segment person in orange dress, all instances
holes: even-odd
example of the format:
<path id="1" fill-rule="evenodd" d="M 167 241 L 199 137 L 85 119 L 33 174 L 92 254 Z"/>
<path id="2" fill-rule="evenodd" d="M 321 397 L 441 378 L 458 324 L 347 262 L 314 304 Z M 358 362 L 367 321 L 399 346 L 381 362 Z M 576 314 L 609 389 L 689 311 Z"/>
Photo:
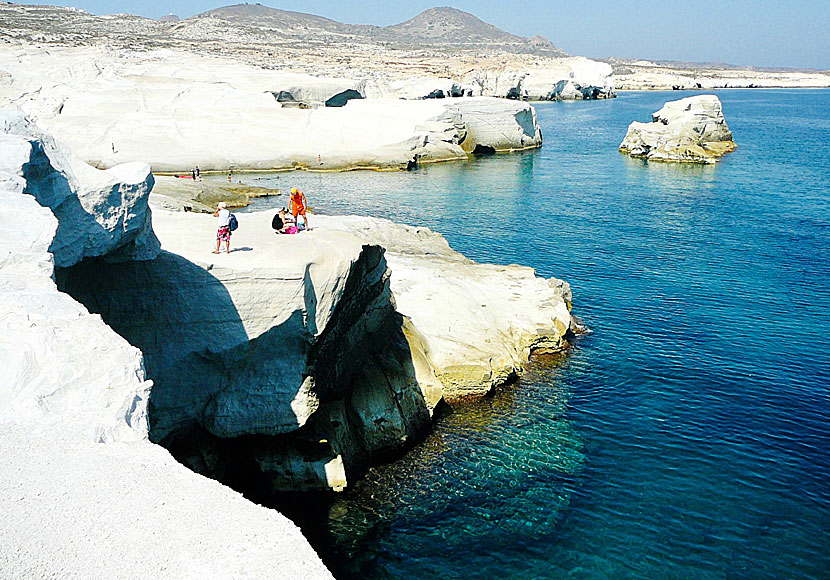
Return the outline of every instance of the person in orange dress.
<path id="1" fill-rule="evenodd" d="M 304 193 L 296 188 L 292 188 L 290 200 L 291 211 L 296 223 L 298 214 L 303 216 L 303 220 L 306 230 L 310 230 L 308 219 L 306 214 L 307 202 Z"/>

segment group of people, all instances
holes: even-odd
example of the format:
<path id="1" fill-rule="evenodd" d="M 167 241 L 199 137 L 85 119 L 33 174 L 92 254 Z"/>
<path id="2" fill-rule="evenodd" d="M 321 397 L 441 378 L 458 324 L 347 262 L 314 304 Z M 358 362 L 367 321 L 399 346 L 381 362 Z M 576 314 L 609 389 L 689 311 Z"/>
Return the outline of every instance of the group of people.
<path id="1" fill-rule="evenodd" d="M 296 188 L 292 188 L 289 203 L 289 209 L 283 208 L 276 214 L 272 220 L 272 228 L 279 234 L 295 234 L 303 230 L 310 230 L 309 224 L 306 211 L 307 207 L 307 201 L 303 192 Z"/>
<path id="2" fill-rule="evenodd" d="M 289 209 L 281 208 L 272 220 L 272 228 L 279 234 L 295 234 L 303 230 L 311 230 L 307 216 L 307 200 L 303 192 L 296 188 L 292 188 L 289 200 Z M 219 254 L 223 244 L 226 252 L 230 254 L 230 238 L 234 228 L 235 219 L 228 209 L 225 201 L 218 203 L 217 208 L 213 215 L 217 220 L 217 232 L 215 254 Z"/>

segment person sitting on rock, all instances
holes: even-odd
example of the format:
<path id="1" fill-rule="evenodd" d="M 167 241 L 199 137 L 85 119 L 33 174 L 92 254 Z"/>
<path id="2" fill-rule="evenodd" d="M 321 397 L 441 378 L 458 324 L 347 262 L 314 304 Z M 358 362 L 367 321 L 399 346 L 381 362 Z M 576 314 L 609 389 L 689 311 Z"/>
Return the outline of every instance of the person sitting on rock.
<path id="1" fill-rule="evenodd" d="M 279 234 L 285 233 L 285 231 L 290 224 L 289 219 L 286 215 L 286 211 L 285 208 L 281 208 L 275 215 L 272 220 L 272 228 Z"/>
<path id="2" fill-rule="evenodd" d="M 307 201 L 305 196 L 302 191 L 292 187 L 290 201 L 291 212 L 296 223 L 298 215 L 302 215 L 304 224 L 306 229 L 310 231 L 310 228 L 306 213 Z"/>
<path id="3" fill-rule="evenodd" d="M 231 234 L 230 225 L 230 213 L 225 202 L 223 201 L 218 203 L 217 208 L 213 215 L 214 217 L 218 218 L 217 224 L 218 228 L 217 233 L 216 249 L 211 253 L 219 254 L 222 242 L 226 243 L 225 244 L 227 254 L 230 252 L 230 238 Z"/>

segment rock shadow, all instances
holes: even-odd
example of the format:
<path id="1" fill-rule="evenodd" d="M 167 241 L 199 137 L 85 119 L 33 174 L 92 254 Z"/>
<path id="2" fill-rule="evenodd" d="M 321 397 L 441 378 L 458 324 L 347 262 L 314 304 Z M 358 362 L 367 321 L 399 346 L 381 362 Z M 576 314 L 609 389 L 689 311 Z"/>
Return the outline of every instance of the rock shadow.
<path id="1" fill-rule="evenodd" d="M 290 313 L 271 303 L 271 320 L 244 320 L 224 282 L 206 268 L 164 251 L 157 259 L 143 262 L 108 263 L 97 257 L 55 272 L 59 288 L 96 313 L 118 333 L 143 352 L 148 377 L 154 381 L 149 404 L 151 439 L 167 447 L 179 461 L 200 473 L 230 484 L 241 491 L 322 491 L 343 489 L 373 463 L 401 454 L 430 424 L 430 415 L 418 382 L 412 352 L 404 332 L 404 319 L 395 310 L 383 248 L 365 245 L 344 284 L 342 293 L 325 328 L 317 335 L 317 292 L 309 267 L 301 278 L 303 300 Z"/>

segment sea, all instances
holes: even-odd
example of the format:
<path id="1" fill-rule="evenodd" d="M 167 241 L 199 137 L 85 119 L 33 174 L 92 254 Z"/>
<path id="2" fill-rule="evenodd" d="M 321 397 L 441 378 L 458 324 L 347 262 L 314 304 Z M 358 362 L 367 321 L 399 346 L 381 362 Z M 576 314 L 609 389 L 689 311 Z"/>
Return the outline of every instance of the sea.
<path id="1" fill-rule="evenodd" d="M 408 172 L 289 173 L 243 175 L 244 182 L 282 188 L 300 187 L 317 213 L 373 215 L 442 232 L 456 250 L 477 261 L 532 266 L 539 276 L 564 278 L 573 289 L 573 313 L 590 329 L 563 355 L 534 358 L 520 379 L 485 398 L 441 409 L 432 432 L 403 458 L 374 468 L 343 495 L 310 499 L 291 513 L 338 579 L 688 579 L 830 579 L 830 90 L 718 90 L 737 149 L 714 166 L 651 163 L 622 155 L 617 150 L 631 121 L 645 121 L 666 102 L 699 93 L 672 92 L 622 92 L 613 100 L 535 104 L 545 143 L 539 150 L 422 167 Z M 252 209 L 272 209 L 288 201 L 282 197 L 258 200 Z"/>

